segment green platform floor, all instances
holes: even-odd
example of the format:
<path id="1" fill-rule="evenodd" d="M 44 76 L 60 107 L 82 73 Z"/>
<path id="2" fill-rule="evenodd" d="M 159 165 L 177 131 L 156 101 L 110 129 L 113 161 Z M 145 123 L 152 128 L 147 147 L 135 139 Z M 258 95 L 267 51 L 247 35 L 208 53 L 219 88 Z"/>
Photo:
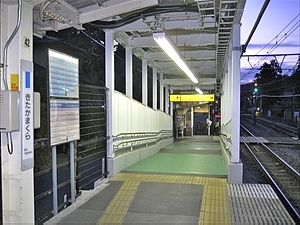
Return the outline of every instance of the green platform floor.
<path id="1" fill-rule="evenodd" d="M 222 177 L 227 177 L 227 171 L 220 147 L 219 140 L 214 140 L 213 136 L 194 136 L 189 138 L 181 139 L 163 148 L 157 153 L 130 166 L 123 170 L 123 172 L 163 173 L 174 174 L 183 174 Z"/>

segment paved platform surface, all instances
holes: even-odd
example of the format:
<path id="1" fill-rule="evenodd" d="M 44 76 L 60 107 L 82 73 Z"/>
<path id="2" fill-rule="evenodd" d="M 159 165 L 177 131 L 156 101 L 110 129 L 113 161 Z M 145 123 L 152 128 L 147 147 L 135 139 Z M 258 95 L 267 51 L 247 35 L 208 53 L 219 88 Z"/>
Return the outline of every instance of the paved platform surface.
<path id="1" fill-rule="evenodd" d="M 78 198 L 76 202 L 45 224 L 204 224 L 295 224 L 269 185 L 255 185 L 243 184 L 237 185 L 227 184 L 226 169 L 222 160 L 218 143 L 211 137 L 204 136 L 190 139 L 185 139 L 164 148 L 158 153 L 131 166 L 111 179 L 104 179 L 103 184 L 94 190 L 85 192 Z"/>

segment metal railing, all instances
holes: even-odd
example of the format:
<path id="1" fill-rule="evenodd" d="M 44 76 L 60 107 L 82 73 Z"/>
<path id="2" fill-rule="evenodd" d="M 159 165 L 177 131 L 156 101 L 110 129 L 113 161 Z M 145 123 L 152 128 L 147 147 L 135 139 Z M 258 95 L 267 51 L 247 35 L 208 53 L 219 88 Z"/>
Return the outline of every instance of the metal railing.
<path id="1" fill-rule="evenodd" d="M 113 136 L 113 146 L 114 152 L 116 152 L 122 150 L 126 150 L 131 151 L 138 148 L 145 147 L 146 147 L 150 145 L 155 144 L 164 139 L 174 138 L 173 137 L 173 131 L 171 130 L 162 130 L 158 132 L 147 132 L 127 133 L 122 133 L 115 136 Z"/>
<path id="2" fill-rule="evenodd" d="M 225 150 L 230 157 L 231 155 L 231 144 L 232 146 L 231 140 L 231 136 L 227 136 L 226 134 L 222 133 L 220 133 L 220 137 L 221 143 L 223 147 L 224 151 Z"/>

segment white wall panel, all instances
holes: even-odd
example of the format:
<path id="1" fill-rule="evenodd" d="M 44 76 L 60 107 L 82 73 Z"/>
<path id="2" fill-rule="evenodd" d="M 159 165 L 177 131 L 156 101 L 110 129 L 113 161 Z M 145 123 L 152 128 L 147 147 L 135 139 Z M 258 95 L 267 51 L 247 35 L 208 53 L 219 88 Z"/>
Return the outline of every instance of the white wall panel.
<path id="1" fill-rule="evenodd" d="M 132 98 L 127 98 L 126 105 L 127 103 L 126 119 L 127 125 L 127 129 L 128 131 L 132 131 L 133 130 L 133 126 L 131 122 L 132 121 L 131 117 L 132 119 L 132 111 L 133 113 L 132 106 Z M 124 111 L 125 113 L 125 110 Z"/>
<path id="2" fill-rule="evenodd" d="M 131 105 L 132 111 L 132 115 L 128 115 L 128 118 L 130 118 L 130 121 L 128 121 L 132 123 L 132 126 L 131 131 L 128 132 L 133 132 L 134 130 L 138 130 L 139 117 L 138 116 L 139 114 L 138 107 L 137 103 L 136 105 L 134 100 L 132 100 Z"/>
<path id="3" fill-rule="evenodd" d="M 113 136 L 121 133 L 142 132 L 157 132 L 161 130 L 172 130 L 172 117 L 168 115 L 161 111 L 157 111 L 150 108 L 118 92 L 114 92 L 114 99 L 113 103 L 114 107 L 113 118 Z"/>
<path id="4" fill-rule="evenodd" d="M 112 122 L 113 120 L 112 129 L 112 135 L 116 135 L 116 131 L 118 131 L 119 125 L 119 121 L 118 123 L 119 119 L 118 115 L 119 109 L 119 104 L 117 104 L 119 101 L 119 96 L 115 94 L 113 94 L 112 101 L 113 101 L 112 103 L 114 110 L 113 109 L 113 113 L 112 117 L 113 115 Z"/>
<path id="5" fill-rule="evenodd" d="M 153 131 L 157 131 L 158 129 L 157 124 L 158 126 L 159 121 L 157 121 L 156 116 L 156 111 L 148 107 L 146 111 L 146 118 L 148 118 L 146 122 L 146 127 Z"/>
<path id="6" fill-rule="evenodd" d="M 119 133 L 126 133 L 126 132 L 128 129 L 127 113 L 128 103 L 128 98 L 127 98 L 123 95 L 119 95 L 119 113 L 119 122 Z"/>

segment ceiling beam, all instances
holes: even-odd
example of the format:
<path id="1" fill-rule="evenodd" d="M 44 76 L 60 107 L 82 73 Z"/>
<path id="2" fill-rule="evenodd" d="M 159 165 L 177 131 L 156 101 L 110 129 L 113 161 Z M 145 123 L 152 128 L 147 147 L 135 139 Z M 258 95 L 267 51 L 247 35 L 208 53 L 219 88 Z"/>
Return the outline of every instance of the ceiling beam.
<path id="1" fill-rule="evenodd" d="M 215 51 L 211 50 L 203 50 L 201 51 L 188 51 L 184 54 L 186 59 L 190 58 L 194 59 L 198 59 L 204 61 L 212 61 L 216 60 L 216 58 Z M 151 60 L 155 60 L 153 59 L 160 60 L 169 59 L 169 57 L 163 52 L 147 52 L 145 56 L 146 59 Z"/>
<path id="2" fill-rule="evenodd" d="M 145 8 L 158 5 L 158 1 L 156 0 L 123 0 L 122 2 L 119 0 L 109 0 L 111 1 L 107 1 L 107 5 L 91 11 L 84 12 L 80 15 L 79 20 L 80 23 L 85 24 L 83 23 L 88 23 L 94 21 L 106 19 L 115 16 L 126 13 Z"/>

